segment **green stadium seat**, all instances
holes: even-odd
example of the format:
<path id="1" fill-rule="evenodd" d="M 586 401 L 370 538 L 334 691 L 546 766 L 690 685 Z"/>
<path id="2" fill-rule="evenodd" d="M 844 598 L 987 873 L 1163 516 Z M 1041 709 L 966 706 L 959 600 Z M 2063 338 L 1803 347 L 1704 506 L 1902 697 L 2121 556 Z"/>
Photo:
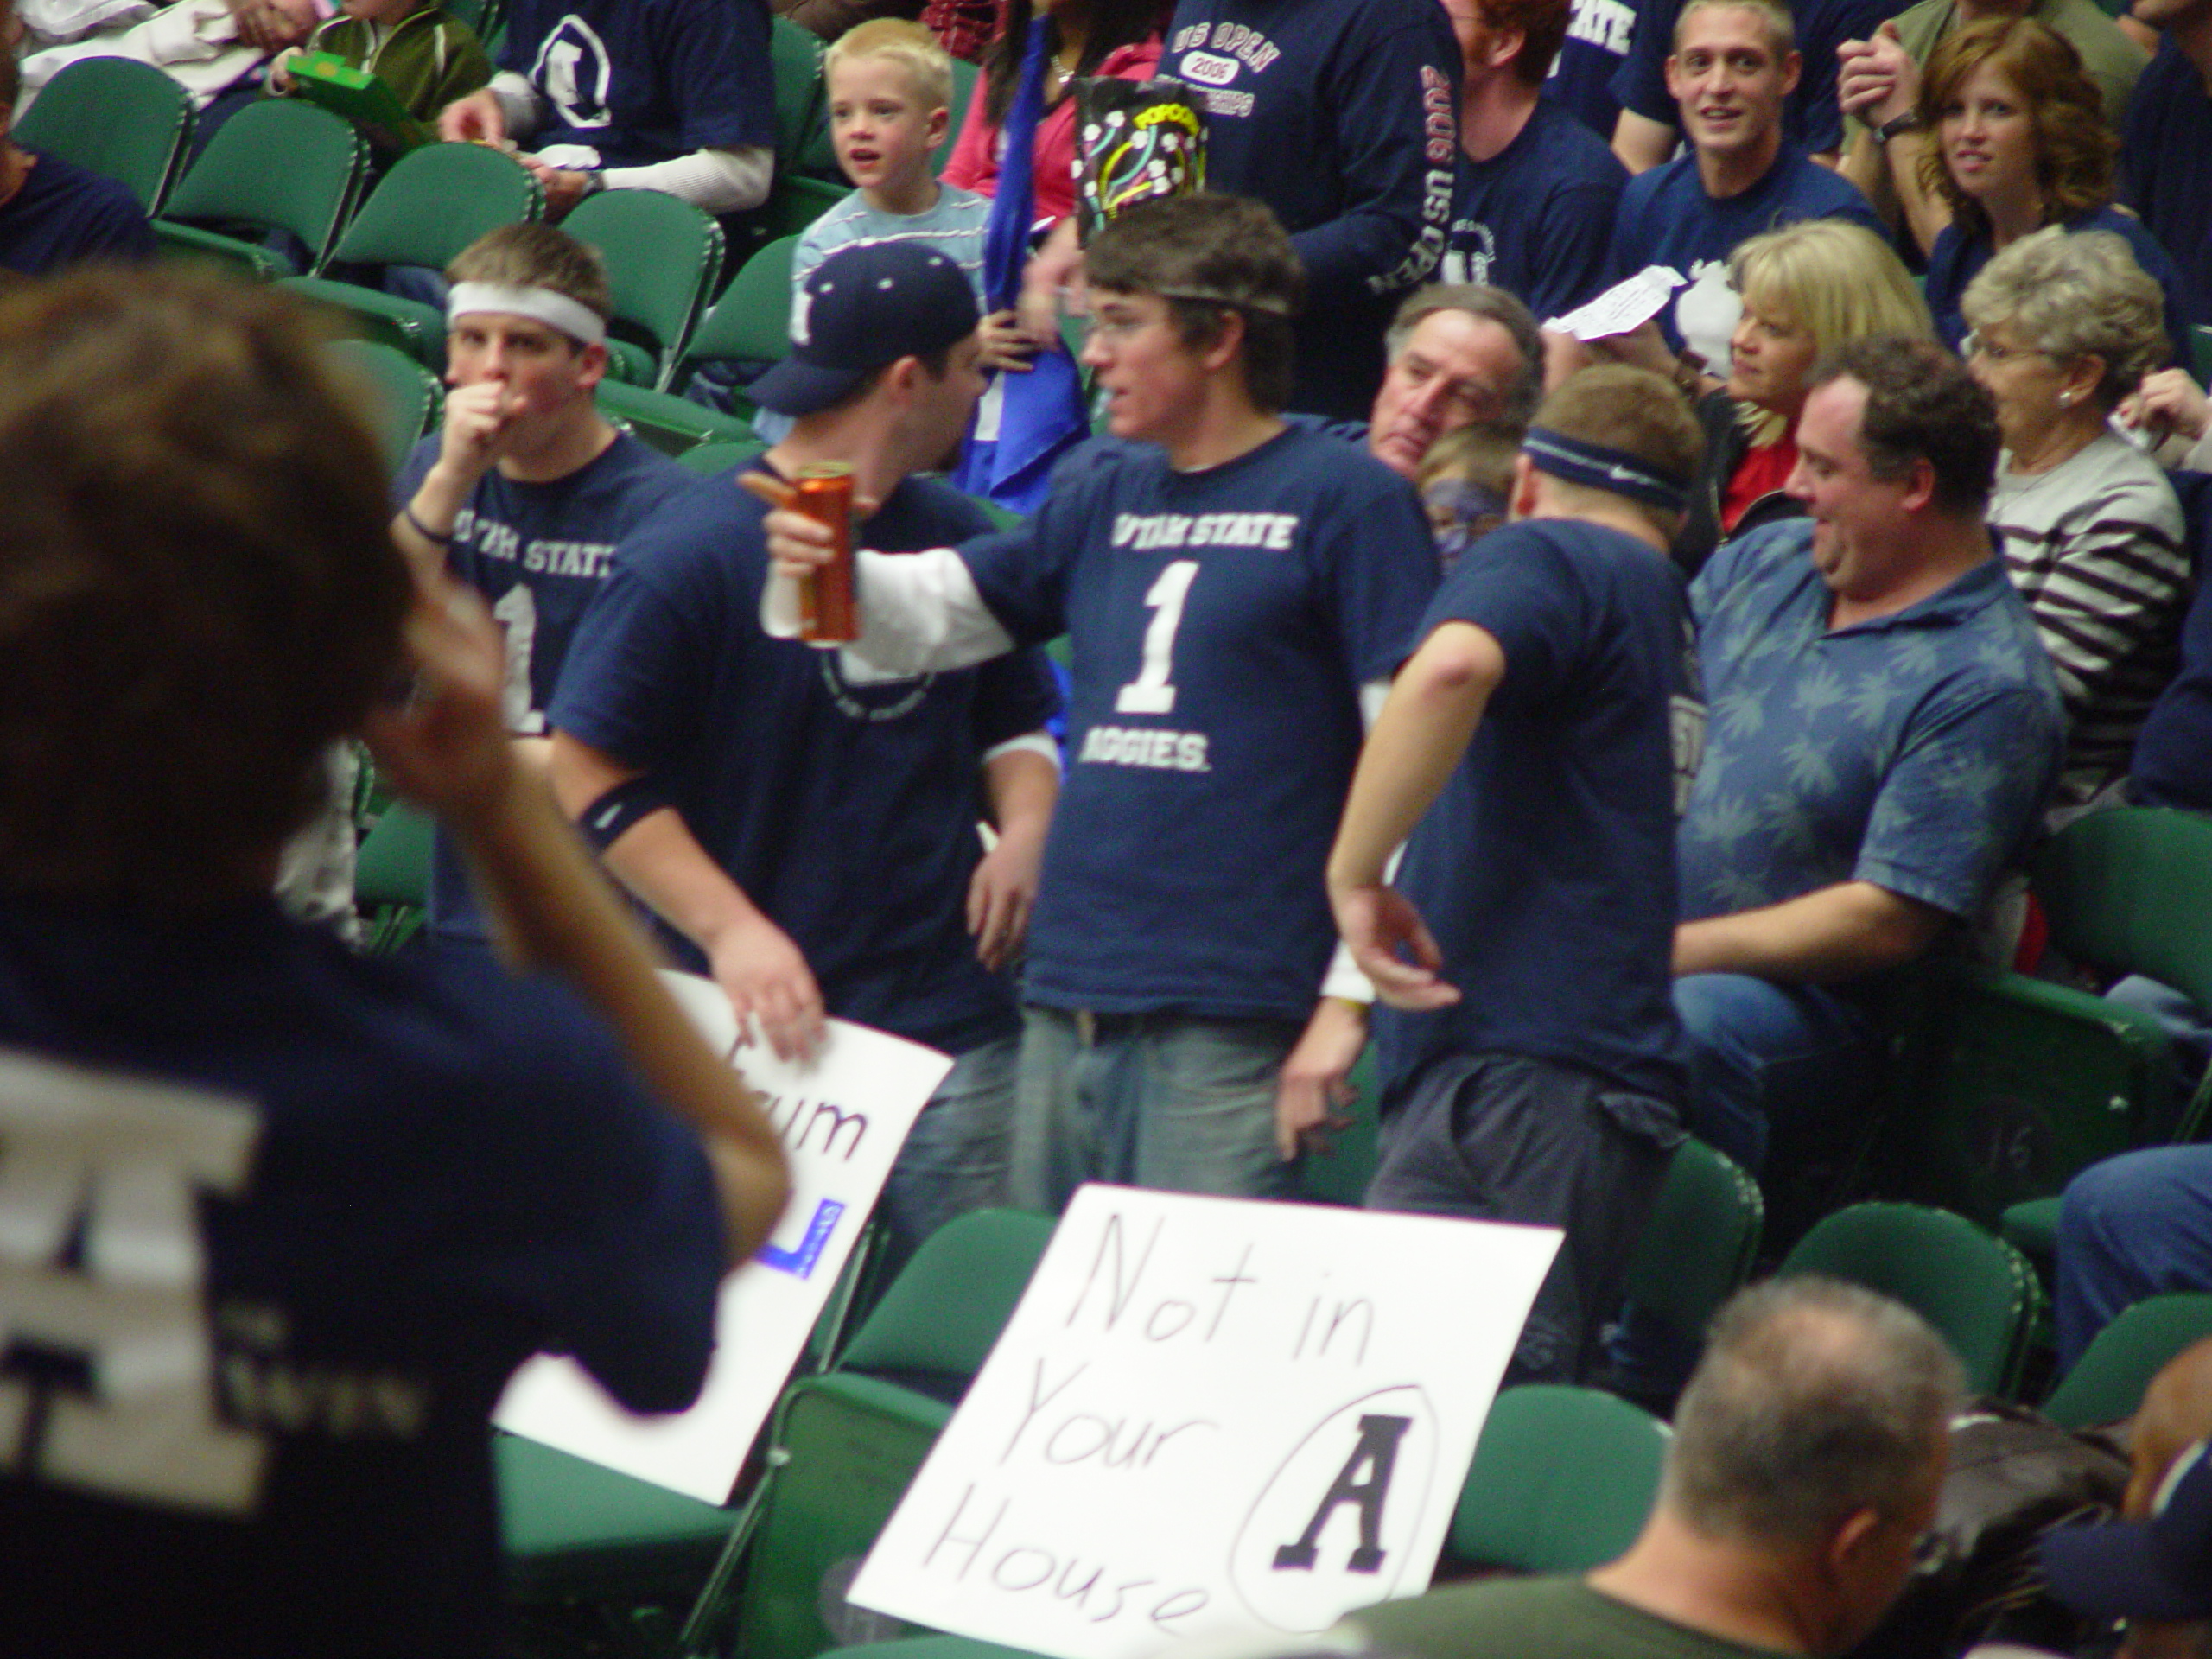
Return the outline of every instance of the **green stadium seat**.
<path id="1" fill-rule="evenodd" d="M 222 258 L 266 277 L 309 274 L 322 269 L 367 174 L 368 144 L 349 122 L 309 104 L 270 98 L 242 107 L 222 125 L 175 187 L 156 227 L 172 252 Z M 286 232 L 308 250 L 308 271 L 301 272 L 291 263 L 247 232 Z"/>
<path id="2" fill-rule="evenodd" d="M 19 143 L 51 153 L 128 186 L 150 216 L 160 212 L 186 149 L 195 118 L 192 101 L 178 81 L 148 63 L 119 57 L 79 59 L 58 72 L 14 127 L 12 137 Z"/>
<path id="3" fill-rule="evenodd" d="M 1678 1147 L 1656 1205 L 1631 1259 L 1625 1287 L 1628 1299 L 1676 1331 L 1693 1337 L 1700 1334 L 1716 1310 L 1747 1278 L 1762 1236 L 1764 1206 L 1759 1185 L 1745 1171 L 1719 1152 L 1692 1138 Z"/>
<path id="4" fill-rule="evenodd" d="M 417 148 L 396 162 L 343 232 L 327 263 L 332 269 L 358 266 L 417 266 L 440 270 L 482 234 L 502 225 L 537 219 L 543 213 L 543 193 L 525 168 L 499 150 L 474 143 L 435 143 Z M 348 312 L 359 333 L 407 352 L 436 372 L 444 370 L 445 318 L 432 308 L 371 288 L 322 276 L 288 278 L 284 284 L 302 296 Z"/>
<path id="5" fill-rule="evenodd" d="M 442 384 L 415 359 L 388 346 L 370 340 L 342 340 L 332 343 L 336 358 L 366 385 L 374 403 L 378 432 L 389 469 L 396 472 L 418 439 L 436 423 L 443 399 Z"/>
<path id="6" fill-rule="evenodd" d="M 357 849 L 354 889 L 356 911 L 364 923 L 363 948 L 372 955 L 395 951 L 420 929 L 429 893 L 433 822 L 424 810 L 401 800 L 388 806 Z"/>
<path id="7" fill-rule="evenodd" d="M 1617 1558 L 1636 1540 L 1656 1500 L 1669 1433 L 1663 1424 L 1636 1406 L 1597 1389 L 1557 1385 L 1533 1385 L 1505 1389 L 1497 1395 L 1482 1432 L 1449 1533 L 1449 1553 L 1463 1563 L 1531 1573 L 1581 1572 Z"/>
<path id="8" fill-rule="evenodd" d="M 2212 1337 L 2212 1294 L 2170 1294 L 2151 1297 L 2127 1308 L 2098 1335 L 2042 1406 L 2044 1414 L 2063 1427 L 2077 1429 L 2118 1421 L 2134 1414 L 2151 1380 L 2176 1356 L 2198 1341 Z"/>
<path id="9" fill-rule="evenodd" d="M 1923 1206 L 1884 1202 L 1851 1205 L 1821 1220 L 1788 1253 L 1777 1272 L 1783 1274 L 1815 1274 L 1862 1286 L 1910 1306 L 1946 1338 L 1965 1370 L 1968 1388 L 1976 1393 L 2005 1394 L 2017 1386 L 2042 1300 L 2039 1287 L 2025 1259 L 2014 1248 L 1958 1214 Z"/>
<path id="10" fill-rule="evenodd" d="M 661 191 L 626 189 L 606 191 L 586 200 L 570 213 L 563 227 L 579 240 L 598 249 L 607 263 L 613 294 L 615 329 L 633 332 L 649 349 L 649 374 L 641 383 L 659 389 L 669 385 L 691 332 L 703 312 L 720 271 L 724 237 L 718 223 L 698 207 Z"/>

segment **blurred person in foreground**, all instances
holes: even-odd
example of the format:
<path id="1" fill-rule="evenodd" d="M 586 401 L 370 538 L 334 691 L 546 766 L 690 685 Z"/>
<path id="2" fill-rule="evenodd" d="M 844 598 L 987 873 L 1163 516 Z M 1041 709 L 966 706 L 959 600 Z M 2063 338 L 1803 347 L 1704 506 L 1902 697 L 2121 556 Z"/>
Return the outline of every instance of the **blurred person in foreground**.
<path id="1" fill-rule="evenodd" d="M 482 1655 L 494 1650 L 500 1580 L 486 1419 L 512 1370 L 536 1350 L 569 1351 L 632 1409 L 680 1409 L 696 1396 L 711 1353 L 718 1283 L 766 1237 L 787 1194 L 779 1142 L 738 1077 L 706 1048 L 659 984 L 633 930 L 501 729 L 499 641 L 479 601 L 393 544 L 375 444 L 303 312 L 281 295 L 186 274 L 97 272 L 22 291 L 0 308 L 0 1307 L 11 1459 L 0 1478 L 0 1560 L 16 1586 L 0 1643 L 7 1654 Z M 280 847 L 315 804 L 325 748 L 351 733 L 366 734 L 385 774 L 453 830 L 523 976 L 355 957 L 327 932 L 288 923 L 268 894 Z"/>

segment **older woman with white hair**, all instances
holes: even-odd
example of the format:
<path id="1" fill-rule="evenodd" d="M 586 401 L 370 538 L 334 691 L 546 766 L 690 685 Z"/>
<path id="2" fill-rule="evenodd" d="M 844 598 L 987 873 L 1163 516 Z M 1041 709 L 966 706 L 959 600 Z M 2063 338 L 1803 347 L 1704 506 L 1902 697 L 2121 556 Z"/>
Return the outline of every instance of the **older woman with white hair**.
<path id="1" fill-rule="evenodd" d="M 2022 238 L 1995 256 L 1967 287 L 1962 302 L 1969 366 L 1993 397 L 2005 446 L 1987 518 L 2001 539 L 2007 572 L 2032 609 L 2066 703 L 2069 734 L 2056 807 L 2085 805 L 2124 774 L 2136 731 L 2177 665 L 2177 633 L 2190 579 L 2180 509 L 2163 472 L 2111 426 L 2113 411 L 2168 354 L 2162 294 L 2119 235 L 2050 227 Z"/>

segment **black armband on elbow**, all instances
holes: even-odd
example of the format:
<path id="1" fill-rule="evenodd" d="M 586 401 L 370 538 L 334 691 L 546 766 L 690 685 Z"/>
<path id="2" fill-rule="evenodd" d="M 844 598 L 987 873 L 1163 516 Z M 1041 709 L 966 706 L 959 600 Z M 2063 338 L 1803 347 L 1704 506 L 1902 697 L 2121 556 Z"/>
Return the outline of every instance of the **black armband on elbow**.
<path id="1" fill-rule="evenodd" d="M 578 815 L 577 823 L 582 833 L 594 849 L 602 854 L 638 821 L 672 804 L 658 779 L 649 773 L 634 777 L 611 787 L 594 800 Z"/>

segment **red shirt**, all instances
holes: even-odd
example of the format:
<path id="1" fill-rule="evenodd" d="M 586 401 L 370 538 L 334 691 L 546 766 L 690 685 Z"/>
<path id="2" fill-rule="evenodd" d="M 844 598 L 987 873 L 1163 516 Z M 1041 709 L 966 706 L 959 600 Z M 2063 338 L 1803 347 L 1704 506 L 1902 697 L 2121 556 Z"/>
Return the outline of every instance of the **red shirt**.
<path id="1" fill-rule="evenodd" d="M 1041 116 L 1035 134 L 1033 157 L 1033 219 L 1053 224 L 1074 213 L 1075 98 L 1065 95 Z M 986 124 L 986 88 L 979 83 L 969 102 L 960 134 L 940 176 L 944 182 L 988 196 L 994 195 L 1000 168 L 998 127 Z M 1151 77 L 1162 52 L 1162 41 L 1156 35 L 1144 41 L 1116 48 L 1103 59 L 1096 73 L 1099 76 L 1142 80 Z"/>
<path id="2" fill-rule="evenodd" d="M 1794 438 L 1786 431 L 1773 444 L 1748 449 L 1742 456 L 1726 486 L 1721 500 L 1721 522 L 1724 533 L 1732 532 L 1745 511 L 1763 495 L 1780 491 L 1796 466 L 1797 452 Z"/>

